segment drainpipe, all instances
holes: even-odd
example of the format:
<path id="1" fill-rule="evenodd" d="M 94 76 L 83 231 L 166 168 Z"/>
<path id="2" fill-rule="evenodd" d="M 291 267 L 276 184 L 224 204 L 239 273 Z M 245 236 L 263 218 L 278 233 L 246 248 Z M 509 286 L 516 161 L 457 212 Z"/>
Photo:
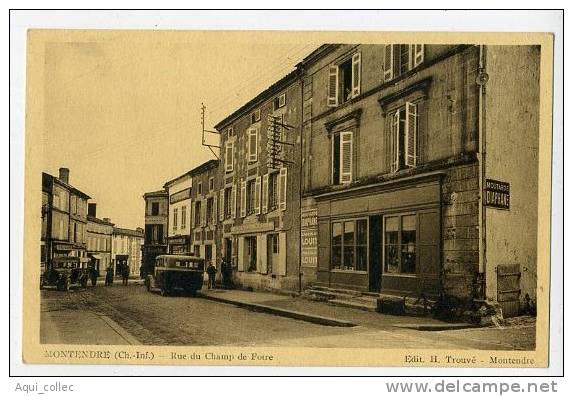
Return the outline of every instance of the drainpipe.
<path id="1" fill-rule="evenodd" d="M 299 243 L 298 272 L 299 283 L 298 288 L 299 294 L 302 293 L 302 227 L 301 220 L 302 200 L 303 178 L 303 139 L 303 129 L 304 107 L 304 93 L 303 80 L 304 70 L 302 64 L 299 69 L 299 78 L 301 98 L 300 113 L 300 147 L 299 170 L 299 209 L 297 214 L 298 218 L 297 220 L 299 225 L 299 238 L 298 245 Z"/>
<path id="2" fill-rule="evenodd" d="M 479 167 L 479 173 L 478 177 L 479 185 L 479 203 L 478 208 L 479 220 L 479 278 L 482 283 L 481 292 L 481 297 L 485 299 L 486 283 L 485 275 L 486 271 L 486 212 L 484 204 L 484 188 L 486 167 L 485 163 L 486 157 L 485 115 L 484 105 L 485 95 L 485 83 L 488 80 L 486 79 L 478 83 L 479 94 L 478 95 L 478 115 L 479 155 L 478 161 Z M 485 60 L 486 56 L 484 45 L 479 45 L 479 57 L 478 82 L 481 75 L 485 74 L 485 68 L 486 64 Z"/>

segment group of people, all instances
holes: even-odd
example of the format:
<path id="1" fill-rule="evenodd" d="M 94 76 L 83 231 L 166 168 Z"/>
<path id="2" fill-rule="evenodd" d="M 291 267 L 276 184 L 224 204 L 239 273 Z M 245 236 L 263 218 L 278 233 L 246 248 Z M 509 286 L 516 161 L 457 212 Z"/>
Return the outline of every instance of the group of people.
<path id="1" fill-rule="evenodd" d="M 105 286 L 112 286 L 114 277 L 114 269 L 111 263 L 106 269 Z M 122 285 L 127 285 L 129 277 L 130 272 L 129 265 L 126 264 L 122 266 L 121 274 L 122 280 Z M 91 266 L 90 277 L 92 286 L 96 286 L 97 282 L 97 279 L 99 275 L 99 271 L 94 264 Z"/>
<path id="2" fill-rule="evenodd" d="M 223 288 L 232 288 L 233 284 L 232 279 L 232 265 L 230 261 L 224 258 L 223 258 L 221 262 L 221 279 Z M 206 271 L 208 275 L 208 289 L 214 289 L 215 285 L 216 275 L 218 271 L 214 265 L 212 261 L 211 261 L 208 266 Z"/>

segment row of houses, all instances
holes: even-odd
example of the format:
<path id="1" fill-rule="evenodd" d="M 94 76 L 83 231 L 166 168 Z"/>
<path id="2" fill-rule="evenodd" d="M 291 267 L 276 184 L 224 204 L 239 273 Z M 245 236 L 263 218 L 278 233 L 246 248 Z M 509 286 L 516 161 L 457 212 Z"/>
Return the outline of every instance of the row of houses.
<path id="1" fill-rule="evenodd" d="M 141 228 L 134 230 L 117 227 L 109 218 L 97 218 L 97 203 L 87 202 L 92 198 L 69 183 L 69 169 L 60 167 L 58 178 L 46 173 L 42 173 L 42 222 L 41 245 L 41 272 L 55 257 L 70 256 L 80 257 L 80 261 L 92 266 L 102 275 L 111 264 L 115 274 L 121 274 L 125 266 L 129 266 L 129 270 L 132 275 L 139 275 L 142 257 L 142 249 L 144 234 Z"/>
<path id="2" fill-rule="evenodd" d="M 539 105 L 539 46 L 428 45 L 418 44 L 371 45 L 327 44 L 316 49 L 285 76 L 214 126 L 220 135 L 220 158 L 207 162 L 166 183 L 161 190 L 146 194 L 144 266 L 151 266 L 155 255 L 162 252 L 194 254 L 218 264 L 224 258 L 232 262 L 237 285 L 259 289 L 301 290 L 311 285 L 407 296 L 452 296 L 460 301 L 487 300 L 501 303 L 508 313 L 518 310 L 520 301 L 535 299 L 536 292 Z"/>

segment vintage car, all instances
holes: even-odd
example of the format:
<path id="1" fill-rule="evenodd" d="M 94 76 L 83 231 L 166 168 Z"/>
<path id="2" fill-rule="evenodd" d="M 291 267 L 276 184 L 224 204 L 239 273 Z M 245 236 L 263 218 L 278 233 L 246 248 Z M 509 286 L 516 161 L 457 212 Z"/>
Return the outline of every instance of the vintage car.
<path id="1" fill-rule="evenodd" d="M 40 288 L 42 289 L 46 287 L 55 287 L 59 290 L 64 291 L 68 291 L 73 287 L 86 287 L 89 279 L 89 270 L 87 266 L 87 262 L 78 257 L 68 256 L 64 257 L 55 257 L 41 276 Z"/>
<path id="2" fill-rule="evenodd" d="M 153 273 L 148 275 L 144 281 L 149 292 L 160 291 L 161 295 L 170 295 L 176 292 L 183 292 L 187 294 L 195 295 L 197 291 L 201 289 L 203 284 L 203 276 L 205 268 L 204 259 L 198 257 L 181 255 L 160 255 L 156 257 Z"/>

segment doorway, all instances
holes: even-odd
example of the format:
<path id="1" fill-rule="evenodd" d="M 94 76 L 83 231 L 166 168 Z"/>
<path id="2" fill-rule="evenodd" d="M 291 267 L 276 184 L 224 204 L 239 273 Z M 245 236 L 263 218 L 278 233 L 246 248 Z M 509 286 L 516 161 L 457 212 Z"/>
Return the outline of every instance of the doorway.
<path id="1" fill-rule="evenodd" d="M 378 293 L 381 289 L 382 267 L 382 218 L 381 214 L 376 216 L 370 216 L 369 221 L 369 268 L 368 272 L 369 276 L 369 291 Z"/>
<path id="2" fill-rule="evenodd" d="M 224 256 L 226 261 L 230 263 L 232 258 L 232 242 L 231 238 L 225 238 L 224 241 Z"/>
<path id="3" fill-rule="evenodd" d="M 245 237 L 245 241 L 247 249 L 247 272 L 257 272 L 257 236 L 248 236 L 250 237 Z"/>

